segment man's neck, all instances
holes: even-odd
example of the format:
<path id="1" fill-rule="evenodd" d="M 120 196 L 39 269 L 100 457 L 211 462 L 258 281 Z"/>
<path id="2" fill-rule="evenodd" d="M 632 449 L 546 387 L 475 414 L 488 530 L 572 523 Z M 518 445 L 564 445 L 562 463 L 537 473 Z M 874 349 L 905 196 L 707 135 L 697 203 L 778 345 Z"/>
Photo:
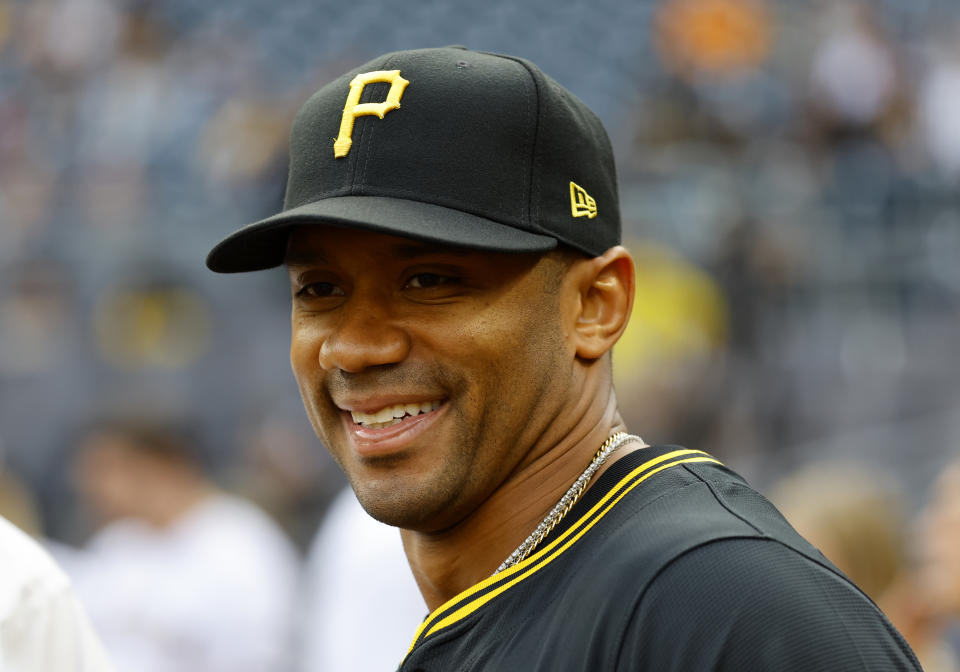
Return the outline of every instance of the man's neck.
<path id="1" fill-rule="evenodd" d="M 613 433 L 625 429 L 615 409 L 588 431 L 567 436 L 564 441 L 517 470 L 472 514 L 452 528 L 434 534 L 402 529 L 405 550 L 415 577 L 426 602 L 432 611 L 464 590 L 493 574 L 502 562 L 528 537 L 587 467 L 602 444 Z M 622 455 L 642 445 L 631 441 L 611 455 L 600 470 L 605 469 Z M 589 482 L 594 484 L 599 476 L 599 470 Z"/>
<path id="2" fill-rule="evenodd" d="M 177 483 L 165 484 L 162 490 L 155 493 L 150 505 L 143 515 L 146 520 L 156 528 L 165 529 L 172 527 L 182 520 L 199 505 L 213 495 L 215 491 L 206 481 L 194 478 L 185 478 Z"/>

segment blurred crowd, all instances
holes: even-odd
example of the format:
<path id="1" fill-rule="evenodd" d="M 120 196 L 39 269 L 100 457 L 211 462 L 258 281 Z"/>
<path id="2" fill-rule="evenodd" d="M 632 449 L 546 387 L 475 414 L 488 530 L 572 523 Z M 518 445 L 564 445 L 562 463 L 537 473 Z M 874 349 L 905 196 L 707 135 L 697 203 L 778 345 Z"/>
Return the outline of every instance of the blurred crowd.
<path id="1" fill-rule="evenodd" d="M 287 134 L 293 113 L 314 89 L 334 76 L 386 50 L 455 44 L 528 57 L 587 102 L 610 130 L 618 160 L 625 239 L 638 258 L 638 301 L 629 330 L 615 352 L 618 394 L 628 425 L 650 442 L 682 443 L 713 452 L 764 490 L 809 464 L 835 458 L 871 466 L 895 484 L 903 574 L 911 581 L 945 586 L 960 564 L 914 575 L 948 553 L 929 539 L 960 548 L 960 531 L 947 513 L 943 468 L 960 457 L 960 130 L 960 5 L 946 0 L 594 0 L 589 2 L 439 0 L 381 1 L 0 0 L 0 513 L 58 545 L 58 557 L 81 578 L 88 564 L 70 548 L 104 549 L 119 538 L 162 559 L 173 541 L 155 538 L 150 516 L 136 504 L 146 484 L 109 515 L 109 476 L 144 466 L 115 446 L 92 445 L 94 421 L 107 417 L 164 418 L 190 428 L 189 451 L 149 450 L 149 473 L 194 474 L 173 489 L 269 539 L 276 594 L 263 596 L 264 609 L 283 611 L 293 574 L 312 547 L 330 502 L 344 482 L 307 425 L 288 364 L 287 288 L 282 272 L 223 279 L 204 269 L 203 256 L 223 234 L 278 209 L 284 189 Z M 845 490 L 847 480 L 818 478 L 815 499 Z M 154 575 L 124 578 L 131 584 L 165 582 L 161 560 Z M 131 515 L 148 526 L 104 527 Z"/>

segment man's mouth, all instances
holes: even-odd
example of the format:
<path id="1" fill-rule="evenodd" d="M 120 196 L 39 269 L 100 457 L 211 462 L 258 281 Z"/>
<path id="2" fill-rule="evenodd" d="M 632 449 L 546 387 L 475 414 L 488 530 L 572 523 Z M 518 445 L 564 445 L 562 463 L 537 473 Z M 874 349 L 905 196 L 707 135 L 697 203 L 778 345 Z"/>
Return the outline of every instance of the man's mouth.
<path id="1" fill-rule="evenodd" d="M 400 403 L 385 407 L 377 411 L 370 413 L 355 411 L 350 412 L 354 423 L 370 429 L 382 429 L 402 422 L 404 418 L 431 412 L 437 409 L 443 404 L 442 399 L 417 403 Z"/>

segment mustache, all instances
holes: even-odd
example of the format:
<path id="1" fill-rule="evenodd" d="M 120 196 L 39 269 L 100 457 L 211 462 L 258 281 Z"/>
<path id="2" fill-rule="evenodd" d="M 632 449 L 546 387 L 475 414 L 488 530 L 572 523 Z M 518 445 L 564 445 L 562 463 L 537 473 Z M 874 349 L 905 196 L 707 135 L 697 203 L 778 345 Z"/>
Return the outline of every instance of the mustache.
<path id="1" fill-rule="evenodd" d="M 350 372 L 339 370 L 328 373 L 323 383 L 329 396 L 335 400 L 339 398 L 371 396 L 378 393 L 400 394 L 445 393 L 454 387 L 456 377 L 439 364 L 431 362 L 411 362 L 407 363 L 372 366 L 358 372 Z"/>

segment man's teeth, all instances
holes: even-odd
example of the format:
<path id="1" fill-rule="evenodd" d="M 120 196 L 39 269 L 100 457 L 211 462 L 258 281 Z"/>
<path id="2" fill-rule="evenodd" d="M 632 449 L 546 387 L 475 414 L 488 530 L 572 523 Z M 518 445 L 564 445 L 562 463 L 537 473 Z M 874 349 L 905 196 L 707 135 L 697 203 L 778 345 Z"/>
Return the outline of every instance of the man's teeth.
<path id="1" fill-rule="evenodd" d="M 396 404 L 371 413 L 351 411 L 351 415 L 354 422 L 363 426 L 376 429 L 390 426 L 398 423 L 407 415 L 414 416 L 422 413 L 426 413 L 439 408 L 442 402 L 438 400 L 419 403 Z"/>

